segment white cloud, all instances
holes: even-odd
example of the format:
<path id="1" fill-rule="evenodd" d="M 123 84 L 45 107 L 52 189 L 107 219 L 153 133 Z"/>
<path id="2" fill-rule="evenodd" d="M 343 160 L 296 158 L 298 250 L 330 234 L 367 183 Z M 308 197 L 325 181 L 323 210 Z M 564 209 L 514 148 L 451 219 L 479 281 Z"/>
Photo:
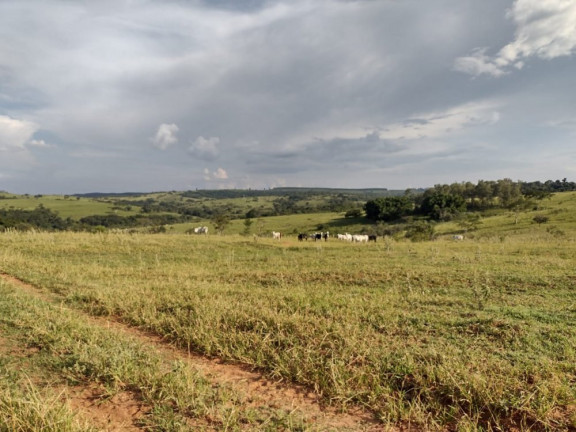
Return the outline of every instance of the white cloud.
<path id="1" fill-rule="evenodd" d="M 228 175 L 226 171 L 222 168 L 218 168 L 217 170 L 212 172 L 207 168 L 205 168 L 204 171 L 204 180 L 209 181 L 222 180 L 226 180 L 228 179 Z"/>
<path id="2" fill-rule="evenodd" d="M 318 141 L 345 140 L 364 140 L 371 139 L 393 141 L 408 141 L 439 138 L 454 134 L 473 127 L 494 125 L 500 121 L 500 115 L 497 102 L 486 101 L 463 104 L 443 111 L 439 111 L 415 114 L 413 117 L 400 122 L 387 124 L 381 123 L 375 123 L 371 125 L 343 124 L 320 130 L 312 131 L 307 135 L 296 136 L 284 149 L 288 151 L 297 150 L 313 140 Z"/>
<path id="3" fill-rule="evenodd" d="M 35 123 L 23 120 L 19 120 L 4 116 L 0 116 L 0 150 L 20 149 L 20 150 L 24 149 L 26 144 L 30 142 L 31 138 L 38 129 L 38 127 Z"/>
<path id="4" fill-rule="evenodd" d="M 218 144 L 220 143 L 220 137 L 214 137 L 206 138 L 199 136 L 193 143 L 189 148 L 189 152 L 200 159 L 207 160 L 213 160 L 217 158 L 219 154 Z"/>
<path id="5" fill-rule="evenodd" d="M 159 149 L 164 150 L 170 146 L 178 142 L 177 134 L 180 128 L 174 123 L 170 124 L 162 123 L 159 127 L 156 134 L 152 140 L 153 145 Z"/>
<path id="6" fill-rule="evenodd" d="M 460 57 L 455 60 L 454 68 L 458 71 L 477 76 L 485 74 L 497 77 L 504 75 L 507 73 L 504 69 L 495 64 L 490 56 L 486 55 L 487 48 L 476 48 L 470 56 Z"/>
<path id="7" fill-rule="evenodd" d="M 379 133 L 380 138 L 392 140 L 411 140 L 436 138 L 452 134 L 467 128 L 484 125 L 493 125 L 500 121 L 500 114 L 496 109 L 496 104 L 491 102 L 485 102 L 483 103 L 472 103 L 458 106 L 448 110 L 440 112 L 427 113 L 405 121 L 400 123 L 389 125 Z"/>
<path id="8" fill-rule="evenodd" d="M 48 144 L 43 140 L 39 140 L 33 139 L 28 142 L 28 145 L 32 147 L 44 148 L 48 148 L 52 146 Z"/>
<path id="9" fill-rule="evenodd" d="M 485 74 L 497 77 L 509 73 L 512 68 L 520 69 L 524 67 L 526 60 L 532 57 L 548 60 L 559 57 L 572 55 L 576 50 L 576 2 L 572 0 L 517 0 L 507 14 L 516 24 L 515 39 L 504 47 L 493 57 L 486 55 L 487 48 L 476 49 L 470 56 L 461 57 L 455 60 L 455 69 L 462 72 L 477 76 Z"/>

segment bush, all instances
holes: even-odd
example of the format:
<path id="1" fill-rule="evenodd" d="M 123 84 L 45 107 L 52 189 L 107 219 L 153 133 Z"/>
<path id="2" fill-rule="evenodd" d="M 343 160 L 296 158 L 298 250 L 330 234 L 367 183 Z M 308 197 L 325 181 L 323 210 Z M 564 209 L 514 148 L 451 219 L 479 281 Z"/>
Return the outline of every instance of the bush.
<path id="1" fill-rule="evenodd" d="M 347 210 L 344 216 L 346 218 L 358 218 L 363 216 L 363 212 L 362 209 L 358 208 Z"/>
<path id="2" fill-rule="evenodd" d="M 547 216 L 541 215 L 537 215 L 533 217 L 533 221 L 539 225 L 545 223 L 546 223 L 550 220 L 549 219 Z"/>
<path id="3" fill-rule="evenodd" d="M 407 227 L 406 238 L 410 238 L 409 239 L 414 242 L 427 241 L 433 240 L 435 236 L 435 230 L 433 225 L 427 222 L 423 221 L 419 221 L 412 224 Z"/>

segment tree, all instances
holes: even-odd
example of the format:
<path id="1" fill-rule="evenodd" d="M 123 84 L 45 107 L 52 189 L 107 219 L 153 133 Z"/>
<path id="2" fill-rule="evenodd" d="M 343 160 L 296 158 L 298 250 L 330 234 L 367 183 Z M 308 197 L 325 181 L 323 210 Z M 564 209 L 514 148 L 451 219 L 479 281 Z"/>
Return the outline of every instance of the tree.
<path id="1" fill-rule="evenodd" d="M 550 220 L 549 219 L 547 216 L 541 215 L 537 215 L 533 217 L 533 221 L 539 225 L 545 223 L 546 223 Z"/>
<path id="2" fill-rule="evenodd" d="M 346 218 L 357 218 L 362 217 L 363 213 L 362 214 L 362 209 L 358 208 L 355 208 L 347 210 L 344 216 Z"/>
<path id="3" fill-rule="evenodd" d="M 244 221 L 244 228 L 243 233 L 244 235 L 248 235 L 250 232 L 251 226 L 253 225 L 253 221 L 252 219 L 247 217 Z"/>
<path id="4" fill-rule="evenodd" d="M 366 214 L 366 218 L 377 221 L 391 221 L 399 219 L 403 216 L 410 214 L 413 209 L 413 205 L 409 198 L 403 196 L 399 197 L 392 197 L 378 198 L 367 202 L 364 206 L 364 210 Z"/>
<path id="5" fill-rule="evenodd" d="M 458 226 L 465 232 L 475 231 L 482 223 L 480 215 L 477 213 L 469 213 L 461 217 L 457 222 Z"/>
<path id="6" fill-rule="evenodd" d="M 245 214 L 245 218 L 248 219 L 252 219 L 257 217 L 260 216 L 259 212 L 256 208 L 252 208 Z"/>
<path id="7" fill-rule="evenodd" d="M 521 187 L 520 183 L 516 183 L 509 179 L 505 179 L 501 180 L 498 180 L 495 189 L 495 195 L 500 199 L 501 205 L 506 207 L 509 206 L 516 201 L 521 197 Z"/>
<path id="8" fill-rule="evenodd" d="M 212 216 L 211 221 L 214 226 L 215 229 L 220 235 L 230 223 L 230 219 L 227 214 L 221 213 L 217 213 Z"/>
<path id="9" fill-rule="evenodd" d="M 421 213 L 435 220 L 451 220 L 460 213 L 466 210 L 466 203 L 464 197 L 457 195 L 453 195 L 438 191 L 436 191 L 424 197 L 420 209 Z"/>
<path id="10" fill-rule="evenodd" d="M 262 218 L 258 218 L 256 222 L 257 233 L 259 237 L 260 236 L 261 236 L 265 226 L 265 220 Z"/>

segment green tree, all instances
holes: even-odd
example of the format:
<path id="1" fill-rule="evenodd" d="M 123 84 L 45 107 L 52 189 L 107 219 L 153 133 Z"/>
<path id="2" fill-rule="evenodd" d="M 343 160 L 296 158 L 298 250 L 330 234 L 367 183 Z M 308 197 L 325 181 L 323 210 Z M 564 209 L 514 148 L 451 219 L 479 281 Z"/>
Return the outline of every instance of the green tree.
<path id="1" fill-rule="evenodd" d="M 257 234 L 259 236 L 261 236 L 265 226 L 265 220 L 262 218 L 258 218 L 256 222 Z"/>
<path id="2" fill-rule="evenodd" d="M 211 221 L 214 226 L 216 233 L 217 231 L 219 234 L 223 234 L 222 233 L 230 223 L 230 219 L 228 215 L 223 213 L 217 213 L 212 216 Z"/>
<path id="3" fill-rule="evenodd" d="M 254 222 L 251 218 L 245 218 L 244 223 L 244 227 L 243 234 L 245 235 L 249 235 L 251 228 Z"/>
<path id="4" fill-rule="evenodd" d="M 347 210 L 344 216 L 346 218 L 357 218 L 362 217 L 363 214 L 362 209 L 358 208 L 355 208 Z"/>
<path id="5" fill-rule="evenodd" d="M 364 206 L 364 210 L 366 214 L 366 218 L 377 221 L 391 221 L 396 220 L 411 213 L 413 209 L 412 201 L 407 196 L 402 196 L 400 197 L 392 197 L 378 198 L 367 202 Z"/>
<path id="6" fill-rule="evenodd" d="M 533 217 L 533 221 L 539 225 L 545 223 L 546 223 L 550 220 L 549 219 L 547 216 L 541 215 L 537 215 Z"/>
<path id="7" fill-rule="evenodd" d="M 468 232 L 477 230 L 482 223 L 480 215 L 477 213 L 467 213 L 457 220 L 457 224 L 464 232 Z"/>
<path id="8" fill-rule="evenodd" d="M 442 220 L 444 221 L 452 219 L 460 213 L 466 210 L 466 203 L 464 198 L 459 195 L 453 195 L 438 191 L 435 191 L 425 197 L 422 202 L 420 208 L 421 213 L 435 220 Z"/>

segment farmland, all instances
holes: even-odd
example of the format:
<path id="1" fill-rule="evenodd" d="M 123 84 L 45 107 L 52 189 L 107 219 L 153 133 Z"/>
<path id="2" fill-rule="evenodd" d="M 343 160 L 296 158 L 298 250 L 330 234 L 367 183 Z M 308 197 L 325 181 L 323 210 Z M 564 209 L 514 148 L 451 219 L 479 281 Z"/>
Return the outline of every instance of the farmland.
<path id="1" fill-rule="evenodd" d="M 18 403 L 30 395 L 48 412 L 41 412 L 46 422 L 53 416 L 68 426 L 53 430 L 87 430 L 100 424 L 76 418 L 47 387 L 87 386 L 106 400 L 126 394 L 143 407 L 133 420 L 134 427 L 164 430 L 574 430 L 576 426 L 576 290 L 575 193 L 562 193 L 523 213 L 501 212 L 484 217 L 481 226 L 459 243 L 450 238 L 459 229 L 453 221 L 437 225 L 437 240 L 416 243 L 389 237 L 367 245 L 338 242 L 298 242 L 293 234 L 275 242 L 271 238 L 241 235 L 241 221 L 233 222 L 225 235 L 186 236 L 177 228 L 166 234 L 123 233 L 7 232 L 0 235 L 0 271 L 9 276 L 0 281 L 0 326 L 5 356 L 0 366 L 3 378 L 1 417 L 17 419 L 32 417 Z M 210 377 L 185 364 L 168 362 L 166 353 L 154 348 L 154 343 L 119 335 L 110 322 L 157 337 L 160 345 L 173 345 L 181 355 L 188 353 L 232 365 L 241 364 L 270 381 L 299 386 L 326 406 L 335 418 L 345 412 L 364 412 L 353 425 L 350 418 L 323 422 L 303 410 L 278 408 L 279 403 L 250 405 L 257 393 L 210 385 Z M 265 231 L 290 226 L 289 233 L 323 224 L 354 233 L 363 225 L 337 226 L 338 214 L 266 217 Z M 550 221 L 542 225 L 532 222 L 535 214 L 545 214 Z"/>

